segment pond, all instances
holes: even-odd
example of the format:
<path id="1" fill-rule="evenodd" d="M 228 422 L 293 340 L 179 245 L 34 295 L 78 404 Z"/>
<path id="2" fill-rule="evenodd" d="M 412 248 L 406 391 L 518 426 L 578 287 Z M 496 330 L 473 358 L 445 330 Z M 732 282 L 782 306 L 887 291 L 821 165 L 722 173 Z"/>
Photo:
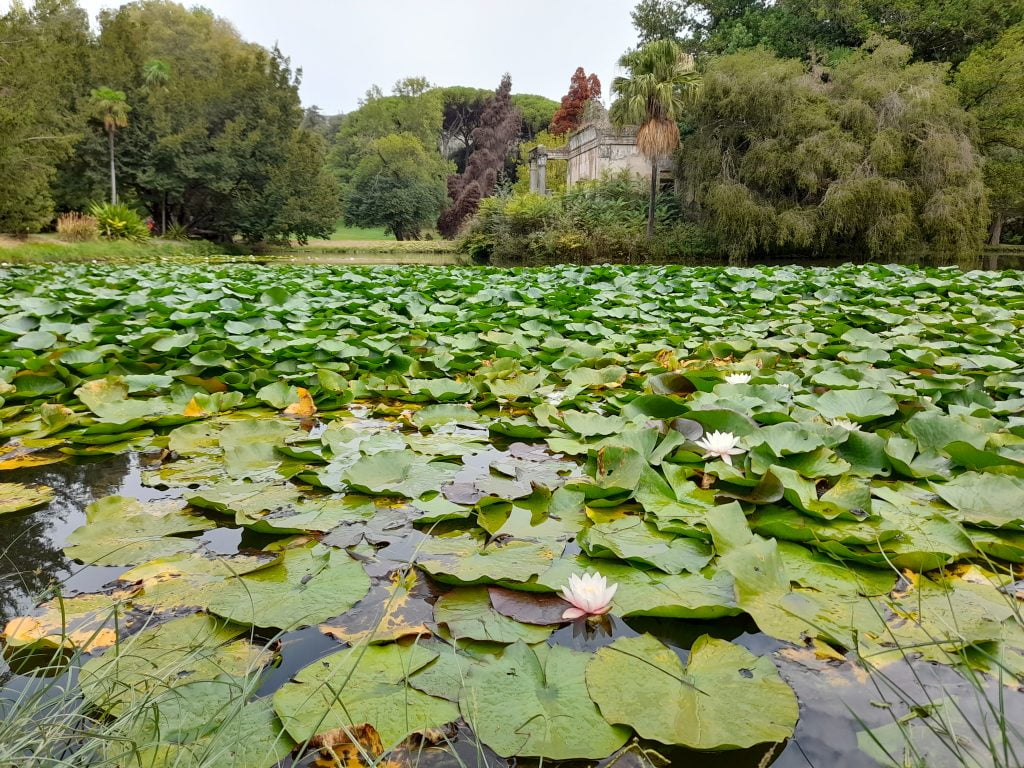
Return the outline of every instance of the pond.
<path id="1" fill-rule="evenodd" d="M 677 766 L 698 763 L 709 768 L 753 768 L 768 764 L 781 768 L 828 766 L 832 768 L 873 768 L 878 764 L 857 747 L 857 732 L 893 722 L 888 707 L 901 708 L 955 696 L 968 719 L 991 722 L 991 706 L 1002 706 L 1010 723 L 1024 720 L 1024 694 L 1000 692 L 998 683 L 989 681 L 981 692 L 949 667 L 924 663 L 896 664 L 873 676 L 852 663 L 820 658 L 812 651 L 795 649 L 762 634 L 748 618 L 707 621 L 638 617 L 612 618 L 606 623 L 593 626 L 574 624 L 555 631 L 547 642 L 580 651 L 593 652 L 619 638 L 649 633 L 675 650 L 684 661 L 693 642 L 703 634 L 732 641 L 758 654 L 769 654 L 800 700 L 800 719 L 794 737 L 764 762 L 770 748 L 758 748 L 714 754 L 675 750 L 656 743 L 643 743 L 654 766 L 660 754 Z M 54 584 L 67 596 L 96 591 L 118 578 L 124 568 L 82 565 L 64 557 L 62 550 L 70 533 L 86 523 L 85 506 L 111 494 L 152 501 L 181 497 L 184 489 L 157 490 L 143 483 L 143 470 L 154 463 L 154 456 L 131 454 L 96 460 L 68 462 L 7 473 L 6 481 L 46 484 L 56 490 L 55 501 L 31 513 L 0 518 L 4 578 L 0 600 L 0 625 L 31 611 L 39 596 Z M 281 662 L 266 673 L 256 696 L 269 697 L 301 669 L 339 649 L 338 641 L 313 627 L 281 634 Z M 437 747 L 420 756 L 418 764 L 430 766 L 479 766 L 530 765 L 527 760 L 505 761 L 484 747 L 482 755 L 473 734 L 463 728 L 450 746 Z M 388 585 L 387 571 L 408 564 L 411 548 L 406 540 L 420 536 L 409 523 L 389 529 L 390 542 L 367 567 L 377 591 Z M 218 527 L 197 536 L 206 552 L 222 555 L 257 552 L 268 539 L 217 519 Z M 346 615 L 347 626 L 371 628 L 381 616 L 381 596 L 373 594 Z M 39 684 L 33 677 L 15 674 L 4 664 L 0 668 L 1 696 L 10 699 Z M 423 617 L 431 615 L 429 603 L 448 588 L 433 582 L 416 599 L 410 613 Z M 637 762 L 619 761 L 614 765 L 643 765 L 637 753 Z M 415 518 L 415 510 L 408 509 L 408 519 Z"/>
<path id="2" fill-rule="evenodd" d="M 397 765 L 676 765 L 870 768 L 914 759 L 930 768 L 1020 765 L 1024 711 L 1024 286 L 1020 274 L 895 267 L 561 267 L 515 272 L 483 268 L 240 265 L 18 267 L 5 272 L 0 298 L 0 622 L 5 661 L 0 670 L 0 763 L 44 766 L 73 754 L 80 765 L 121 762 L 141 753 L 145 765 L 313 766 L 328 746 L 352 764 L 377 760 L 390 745 Z M 606 578 L 611 591 L 570 588 L 580 574 Z"/>

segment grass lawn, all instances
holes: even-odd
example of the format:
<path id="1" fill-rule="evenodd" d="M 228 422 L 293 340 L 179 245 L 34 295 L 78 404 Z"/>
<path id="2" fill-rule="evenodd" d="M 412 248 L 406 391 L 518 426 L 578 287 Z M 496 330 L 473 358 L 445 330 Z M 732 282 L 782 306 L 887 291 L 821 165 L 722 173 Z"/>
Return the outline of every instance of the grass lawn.
<path id="1" fill-rule="evenodd" d="M 336 241 L 395 241 L 394 235 L 386 233 L 383 228 L 370 228 L 348 227 L 343 224 L 343 222 L 339 222 L 334 231 L 328 239 Z"/>

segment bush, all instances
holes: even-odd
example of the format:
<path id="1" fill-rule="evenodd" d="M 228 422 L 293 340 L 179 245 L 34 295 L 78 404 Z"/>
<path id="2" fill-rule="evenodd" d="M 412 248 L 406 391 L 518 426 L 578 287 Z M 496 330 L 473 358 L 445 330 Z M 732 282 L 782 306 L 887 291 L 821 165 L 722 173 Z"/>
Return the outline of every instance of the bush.
<path id="1" fill-rule="evenodd" d="M 99 221 L 95 216 L 87 215 L 80 212 L 68 212 L 59 216 L 57 220 L 57 232 L 61 240 L 69 242 L 84 242 L 97 240 L 100 234 Z"/>
<path id="2" fill-rule="evenodd" d="M 149 228 L 139 213 L 125 204 L 98 203 L 91 206 L 90 212 L 97 220 L 100 234 L 104 237 L 111 240 L 124 239 L 139 242 L 148 239 L 150 235 Z"/>
<path id="3" fill-rule="evenodd" d="M 648 241 L 645 234 L 648 201 L 645 183 L 629 173 L 620 173 L 601 180 L 580 183 L 565 191 L 548 196 L 524 192 L 482 200 L 478 213 L 465 229 L 457 247 L 476 261 L 502 265 L 534 265 L 566 262 L 583 264 L 600 262 L 705 261 L 718 253 L 717 243 L 705 228 L 695 223 L 681 221 L 681 212 L 673 194 L 665 193 L 659 197 L 656 210 L 657 229 L 655 239 Z"/>
<path id="4" fill-rule="evenodd" d="M 184 241 L 190 240 L 190 234 L 187 226 L 177 222 L 172 222 L 166 229 L 162 236 L 165 240 Z"/>

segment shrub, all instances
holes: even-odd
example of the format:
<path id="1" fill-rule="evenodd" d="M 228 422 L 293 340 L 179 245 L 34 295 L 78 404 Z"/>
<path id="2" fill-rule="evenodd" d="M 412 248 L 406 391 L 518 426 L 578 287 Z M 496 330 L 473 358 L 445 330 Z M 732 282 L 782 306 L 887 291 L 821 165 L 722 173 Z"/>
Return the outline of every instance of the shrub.
<path id="1" fill-rule="evenodd" d="M 84 214 L 80 212 L 68 212 L 59 216 L 57 220 L 57 232 L 60 238 L 68 242 L 80 242 L 93 241 L 99 238 L 100 231 L 98 219 L 94 216 Z"/>
<path id="2" fill-rule="evenodd" d="M 110 240 L 125 239 L 138 242 L 148 239 L 150 235 L 149 228 L 139 213 L 125 204 L 98 203 L 91 206 L 90 213 L 97 219 L 100 234 Z"/>
<path id="3" fill-rule="evenodd" d="M 457 248 L 479 262 L 487 262 L 497 265 L 534 265 L 564 262 L 579 263 L 613 262 L 638 263 L 653 261 L 705 260 L 718 252 L 717 245 L 704 227 L 694 223 L 682 222 L 678 202 L 670 192 L 659 196 L 656 212 L 658 226 L 654 240 L 648 241 L 645 234 L 648 200 L 645 184 L 628 172 L 609 176 L 601 180 L 580 183 L 565 191 L 548 196 L 526 193 L 491 197 L 482 201 L 477 214 L 464 229 Z"/>
<path id="4" fill-rule="evenodd" d="M 190 234 L 187 226 L 177 222 L 172 222 L 166 229 L 162 236 L 165 239 L 179 241 L 185 241 L 190 239 Z"/>

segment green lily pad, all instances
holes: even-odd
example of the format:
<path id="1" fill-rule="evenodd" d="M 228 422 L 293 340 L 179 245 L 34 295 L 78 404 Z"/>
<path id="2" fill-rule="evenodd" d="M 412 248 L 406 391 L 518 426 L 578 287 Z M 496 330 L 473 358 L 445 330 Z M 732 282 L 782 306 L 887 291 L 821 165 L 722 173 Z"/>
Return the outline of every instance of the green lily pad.
<path id="1" fill-rule="evenodd" d="M 594 525 L 584 530 L 577 539 L 585 553 L 591 557 L 608 557 L 631 561 L 656 568 L 669 574 L 678 574 L 683 572 L 698 573 L 711 561 L 713 554 L 710 546 L 703 541 L 660 532 L 656 527 L 636 517 L 626 517 Z"/>
<path id="2" fill-rule="evenodd" d="M 434 615 L 438 624 L 444 626 L 453 639 L 460 640 L 471 640 L 502 643 L 513 643 L 521 640 L 529 644 L 544 642 L 553 631 L 552 627 L 522 623 L 499 613 L 492 605 L 487 587 L 474 587 L 456 588 L 440 597 L 435 604 Z"/>
<path id="3" fill-rule="evenodd" d="M 500 658 L 488 664 L 470 668 L 467 683 L 460 696 L 459 705 L 463 716 L 483 743 L 503 757 L 533 756 L 556 760 L 604 758 L 620 748 L 629 737 L 629 729 L 608 724 L 588 694 L 585 673 L 590 655 L 558 646 L 538 646 L 533 648 L 520 641 L 506 649 Z"/>
<path id="4" fill-rule="evenodd" d="M 293 485 L 281 485 L 269 483 L 225 483 L 186 494 L 185 498 L 190 504 L 225 514 L 233 514 L 237 524 L 260 533 L 275 534 L 289 534 L 309 532 L 327 532 L 345 523 L 366 521 L 373 518 L 377 510 L 372 501 L 364 497 L 312 495 L 305 494 Z"/>
<path id="5" fill-rule="evenodd" d="M 416 565 L 438 580 L 455 584 L 481 584 L 503 582 L 524 582 L 548 570 L 560 551 L 546 543 L 524 540 L 497 540 L 485 545 L 472 536 L 453 537 L 430 537 L 418 547 L 415 556 Z"/>
<path id="6" fill-rule="evenodd" d="M 346 612 L 368 593 L 370 584 L 362 565 L 343 551 L 313 543 L 285 550 L 279 564 L 230 579 L 210 591 L 206 606 L 210 612 L 240 624 L 283 629 L 292 629 L 321 622 Z"/>
<path id="7" fill-rule="evenodd" d="M 981 527 L 1021 529 L 1024 525 L 1024 478 L 986 473 L 966 472 L 945 483 L 933 483 L 932 487 L 938 496 L 955 508 L 966 523 Z"/>
<path id="8" fill-rule="evenodd" d="M 110 496 L 99 500 L 86 507 L 86 524 L 72 532 L 66 542 L 65 553 L 68 557 L 88 564 L 101 565 L 131 565 L 171 554 L 195 551 L 201 546 L 199 541 L 172 535 L 212 529 L 216 525 L 207 518 L 185 512 L 185 504 L 177 500 L 152 502 L 142 502 L 129 497 Z"/>
<path id="9" fill-rule="evenodd" d="M 791 737 L 799 714 L 796 695 L 782 680 L 769 657 L 757 657 L 740 646 L 704 635 L 694 643 L 685 668 L 676 653 L 648 634 L 633 638 L 621 638 L 598 651 L 586 668 L 587 688 L 607 721 L 631 726 L 641 737 L 702 750 L 742 749 L 762 743 L 779 743 Z"/>
<path id="10" fill-rule="evenodd" d="M 451 464 L 425 461 L 411 452 L 386 450 L 370 456 L 364 456 L 343 472 L 342 478 L 357 491 L 377 495 L 396 495 L 415 499 L 431 491 L 438 491 L 454 477 L 457 467 Z"/>
<path id="11" fill-rule="evenodd" d="M 190 615 L 147 629 L 109 649 L 101 656 L 88 660 L 82 667 L 79 680 L 80 689 L 88 702 L 113 715 L 117 716 L 141 706 L 168 691 L 193 682 L 218 679 L 224 676 L 240 679 L 255 675 L 272 659 L 272 655 L 244 639 L 239 639 L 245 629 L 208 616 Z"/>
<path id="12" fill-rule="evenodd" d="M 411 733 L 430 728 L 439 728 L 459 717 L 458 707 L 451 701 L 428 695 L 407 685 L 408 678 L 437 658 L 439 654 L 422 646 L 389 644 L 364 646 L 343 650 L 325 657 L 299 671 L 290 682 L 283 685 L 273 696 L 274 708 L 291 737 L 301 743 L 317 733 L 367 723 L 376 729 L 386 747 L 396 745 Z"/>
<path id="13" fill-rule="evenodd" d="M 0 515 L 32 509 L 48 503 L 54 498 L 54 493 L 52 488 L 42 485 L 26 485 L 18 483 L 0 483 Z"/>

